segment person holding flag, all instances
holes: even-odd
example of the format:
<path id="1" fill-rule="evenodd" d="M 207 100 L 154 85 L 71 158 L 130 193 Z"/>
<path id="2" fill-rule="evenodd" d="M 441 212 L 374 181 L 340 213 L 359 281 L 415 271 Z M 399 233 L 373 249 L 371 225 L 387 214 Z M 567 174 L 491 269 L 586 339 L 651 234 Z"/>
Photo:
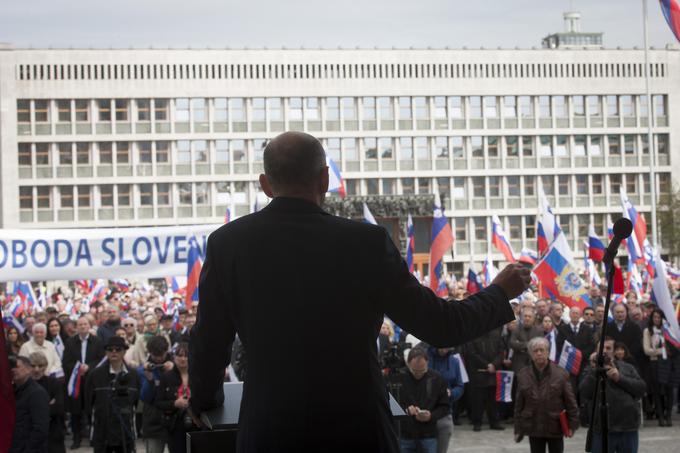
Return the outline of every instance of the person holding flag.
<path id="1" fill-rule="evenodd" d="M 579 411 L 574 392 L 571 386 L 568 373 L 549 360 L 550 343 L 543 337 L 536 337 L 529 341 L 528 348 L 532 363 L 516 373 L 517 387 L 514 416 L 515 430 L 515 441 L 520 442 L 524 436 L 528 436 L 532 453 L 545 453 L 546 449 L 551 453 L 562 452 L 564 448 L 564 437 L 571 437 L 579 426 Z"/>

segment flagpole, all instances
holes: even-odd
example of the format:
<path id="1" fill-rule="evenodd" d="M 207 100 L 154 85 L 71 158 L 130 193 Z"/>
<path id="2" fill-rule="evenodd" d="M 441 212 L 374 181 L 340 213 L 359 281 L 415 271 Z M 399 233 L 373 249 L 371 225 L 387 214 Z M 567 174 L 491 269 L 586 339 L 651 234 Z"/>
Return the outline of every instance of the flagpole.
<path id="1" fill-rule="evenodd" d="M 651 210 L 652 236 L 652 245 L 656 250 L 658 237 L 657 228 L 656 195 L 655 166 L 656 152 L 653 140 L 653 105 L 651 96 L 650 77 L 649 47 L 648 42 L 648 15 L 647 0 L 643 0 L 643 20 L 644 42 L 645 70 L 645 81 L 648 113 L 647 136 L 650 164 L 649 172 L 650 178 L 651 202 L 652 212 Z"/>

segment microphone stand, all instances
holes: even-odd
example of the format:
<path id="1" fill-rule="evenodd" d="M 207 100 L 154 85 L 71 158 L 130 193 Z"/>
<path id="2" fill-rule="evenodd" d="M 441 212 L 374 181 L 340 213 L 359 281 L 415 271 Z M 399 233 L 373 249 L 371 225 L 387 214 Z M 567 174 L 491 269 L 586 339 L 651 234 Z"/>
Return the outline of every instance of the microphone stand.
<path id="1" fill-rule="evenodd" d="M 608 321 L 606 317 L 609 311 L 613 286 L 614 274 L 614 269 L 613 260 L 616 255 L 616 249 L 607 267 L 607 279 L 608 283 L 604 309 L 605 317 L 602 323 L 599 345 L 597 354 L 596 371 L 596 385 L 592 400 L 593 404 L 587 433 L 585 451 L 592 452 L 593 434 L 598 395 L 600 398 L 600 407 L 601 451 L 605 453 L 608 452 L 608 434 L 609 430 L 608 423 L 606 384 L 607 379 L 606 372 L 604 368 L 604 343 Z"/>

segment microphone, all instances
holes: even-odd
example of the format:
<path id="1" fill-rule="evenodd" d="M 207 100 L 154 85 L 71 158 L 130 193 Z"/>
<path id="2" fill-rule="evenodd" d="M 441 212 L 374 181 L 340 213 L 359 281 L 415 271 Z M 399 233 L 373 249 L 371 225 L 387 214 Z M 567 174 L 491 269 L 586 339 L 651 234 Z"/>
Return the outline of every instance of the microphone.
<path id="1" fill-rule="evenodd" d="M 607 247 L 602 261 L 607 265 L 611 264 L 614 258 L 616 257 L 621 241 L 627 238 L 631 235 L 633 228 L 632 222 L 626 218 L 620 218 L 614 223 L 613 230 L 614 235 Z"/>

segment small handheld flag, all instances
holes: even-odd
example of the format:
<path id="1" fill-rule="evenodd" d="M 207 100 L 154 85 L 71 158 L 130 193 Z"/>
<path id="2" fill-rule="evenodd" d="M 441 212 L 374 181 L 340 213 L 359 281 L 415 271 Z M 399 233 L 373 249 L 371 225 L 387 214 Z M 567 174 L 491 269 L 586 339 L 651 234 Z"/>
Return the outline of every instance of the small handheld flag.
<path id="1" fill-rule="evenodd" d="M 582 362 L 582 352 L 567 341 L 565 340 L 563 345 L 562 352 L 560 356 L 558 364 L 572 375 L 578 375 L 580 371 Z"/>
<path id="2" fill-rule="evenodd" d="M 407 221 L 407 243 L 406 260 L 410 274 L 414 272 L 414 260 L 415 246 L 414 227 L 412 218 L 409 213 Z"/>
<path id="3" fill-rule="evenodd" d="M 514 377 L 514 373 L 511 371 L 496 371 L 496 402 L 512 402 L 512 386 Z"/>
<path id="4" fill-rule="evenodd" d="M 472 267 L 472 263 L 471 262 L 468 270 L 467 292 L 471 295 L 475 294 L 483 289 L 482 281 L 479 275 L 474 271 Z"/>
<path id="5" fill-rule="evenodd" d="M 67 387 L 67 391 L 69 396 L 75 399 L 79 398 L 81 383 L 81 378 L 82 374 L 81 369 L 81 362 L 77 361 L 71 373 Z"/>

